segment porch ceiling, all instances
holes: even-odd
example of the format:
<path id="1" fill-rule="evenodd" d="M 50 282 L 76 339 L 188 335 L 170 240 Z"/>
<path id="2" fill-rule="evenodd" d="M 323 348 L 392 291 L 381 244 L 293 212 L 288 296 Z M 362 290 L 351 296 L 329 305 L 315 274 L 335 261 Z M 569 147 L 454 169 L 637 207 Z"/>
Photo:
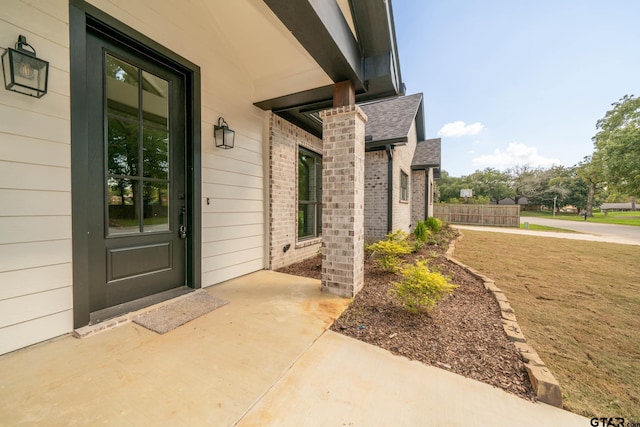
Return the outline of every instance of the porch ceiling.
<path id="1" fill-rule="evenodd" d="M 371 0 L 366 2 L 350 0 L 263 0 L 262 6 L 266 5 L 272 13 L 265 18 L 283 36 L 288 36 L 287 41 L 306 53 L 304 57 L 313 61 L 324 73 L 328 81 L 311 80 L 287 67 L 282 67 L 280 74 L 272 74 L 270 81 L 262 81 L 265 85 L 260 92 L 256 85 L 257 106 L 266 110 L 272 110 L 277 114 L 318 136 L 321 135 L 322 124 L 314 113 L 332 106 L 333 92 L 333 83 L 348 80 L 352 82 L 356 90 L 356 102 L 360 102 L 398 95 L 404 93 L 396 44 L 391 0 Z M 301 89 L 288 84 L 293 75 L 293 82 L 307 83 L 307 87 Z M 287 86 L 279 86 L 281 90 L 275 91 L 278 81 L 287 82 Z M 259 97 L 270 90 L 277 93 L 272 96 Z"/>

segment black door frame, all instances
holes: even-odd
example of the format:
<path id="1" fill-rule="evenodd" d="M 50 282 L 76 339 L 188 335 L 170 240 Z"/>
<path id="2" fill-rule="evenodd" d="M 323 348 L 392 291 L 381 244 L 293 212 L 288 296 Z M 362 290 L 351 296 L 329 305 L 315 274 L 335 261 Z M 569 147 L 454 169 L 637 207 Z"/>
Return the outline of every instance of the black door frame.
<path id="1" fill-rule="evenodd" d="M 87 74 L 86 61 L 86 34 L 89 27 L 125 43 L 141 53 L 182 73 L 185 77 L 187 119 L 186 128 L 187 143 L 186 152 L 187 217 L 188 233 L 186 268 L 188 286 L 195 289 L 201 287 L 201 105 L 201 85 L 200 68 L 196 65 L 82 0 L 70 0 L 69 18 L 70 36 L 70 84 L 71 106 L 71 164 L 72 186 L 72 240 L 73 262 L 73 297 L 74 329 L 90 323 L 89 291 L 88 220 L 86 198 L 81 195 L 87 191 L 89 150 L 86 142 L 89 134 L 88 129 L 86 93 Z"/>

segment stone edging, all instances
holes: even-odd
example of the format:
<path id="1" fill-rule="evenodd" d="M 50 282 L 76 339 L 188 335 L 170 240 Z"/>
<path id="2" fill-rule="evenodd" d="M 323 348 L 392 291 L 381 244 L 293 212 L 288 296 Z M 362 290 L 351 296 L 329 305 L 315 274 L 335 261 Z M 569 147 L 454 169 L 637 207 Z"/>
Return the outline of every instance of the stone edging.
<path id="1" fill-rule="evenodd" d="M 493 280 L 481 274 L 477 271 L 453 258 L 453 254 L 457 240 L 463 239 L 463 235 L 461 235 L 452 241 L 444 257 L 450 261 L 467 270 L 470 274 L 483 281 L 485 289 L 491 291 L 500 307 L 503 328 L 509 340 L 513 342 L 518 352 L 528 374 L 536 395 L 537 400 L 554 406 L 562 408 L 562 397 L 559 384 L 553 375 L 535 351 L 527 342 L 516 320 L 515 314 L 506 297 L 502 291 L 496 286 Z"/>

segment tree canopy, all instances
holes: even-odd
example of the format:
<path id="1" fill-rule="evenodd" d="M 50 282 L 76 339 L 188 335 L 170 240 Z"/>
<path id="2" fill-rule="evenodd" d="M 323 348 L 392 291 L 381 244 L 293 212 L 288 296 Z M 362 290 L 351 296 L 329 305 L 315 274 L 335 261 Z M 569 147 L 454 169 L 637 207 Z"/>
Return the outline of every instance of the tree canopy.
<path id="1" fill-rule="evenodd" d="M 509 186 L 509 174 L 493 168 L 485 168 L 484 170 L 475 172 L 462 180 L 469 184 L 469 188 L 474 189 L 478 196 L 482 195 L 488 197 L 492 201 L 499 203 L 502 199 L 513 197 L 513 191 Z"/>
<path id="2" fill-rule="evenodd" d="M 598 131 L 593 138 L 595 149 L 594 158 L 598 158 L 602 165 L 602 171 L 606 179 L 607 185 L 620 192 L 633 195 L 640 195 L 640 98 L 626 95 L 618 101 L 612 104 L 613 108 L 606 113 L 604 117 L 597 122 L 596 127 Z"/>

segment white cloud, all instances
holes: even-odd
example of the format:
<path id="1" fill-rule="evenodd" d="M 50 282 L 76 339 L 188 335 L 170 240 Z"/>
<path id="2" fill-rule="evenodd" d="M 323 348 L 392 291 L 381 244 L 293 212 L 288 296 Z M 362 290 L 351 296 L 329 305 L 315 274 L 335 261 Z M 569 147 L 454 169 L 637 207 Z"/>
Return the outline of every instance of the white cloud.
<path id="1" fill-rule="evenodd" d="M 560 160 L 555 158 L 546 158 L 539 154 L 536 147 L 530 147 L 520 143 L 509 143 L 508 147 L 503 151 L 499 149 L 494 150 L 493 154 L 486 155 L 482 155 L 473 159 L 472 163 L 476 168 L 481 169 L 488 167 L 492 167 L 501 170 L 507 169 L 517 165 L 528 165 L 534 167 L 548 168 L 552 166 L 561 164 Z"/>
<path id="2" fill-rule="evenodd" d="M 474 135 L 478 134 L 484 130 L 484 125 L 479 122 L 467 125 L 464 121 L 457 121 L 451 123 L 445 124 L 438 132 L 438 136 L 451 137 L 457 137 Z"/>

